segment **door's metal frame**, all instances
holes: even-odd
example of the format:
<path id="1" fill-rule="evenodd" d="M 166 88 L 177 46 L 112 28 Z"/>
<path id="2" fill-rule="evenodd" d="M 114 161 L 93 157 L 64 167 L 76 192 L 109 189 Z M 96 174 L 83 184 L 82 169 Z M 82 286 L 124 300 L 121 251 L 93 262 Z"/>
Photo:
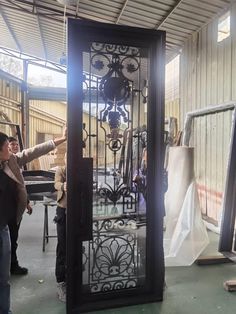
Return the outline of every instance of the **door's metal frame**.
<path id="1" fill-rule="evenodd" d="M 231 132 L 231 137 L 227 170 L 227 174 L 224 193 L 223 206 L 220 237 L 219 242 L 219 246 L 218 248 L 221 253 L 232 261 L 236 262 L 236 240 L 235 229 L 236 207 L 236 165 L 235 161 L 236 157 L 236 105 L 235 103 Z"/>
<path id="2" fill-rule="evenodd" d="M 191 131 L 193 119 L 197 117 L 232 110 L 233 118 L 232 117 L 231 136 L 229 150 L 229 154 L 227 168 L 227 175 L 225 184 L 222 211 L 222 218 L 220 231 L 220 235 L 218 247 L 218 251 L 222 253 L 226 257 L 235 262 L 236 262 L 236 237 L 234 241 L 235 222 L 236 214 L 236 198 L 235 194 L 236 188 L 236 165 L 235 161 L 236 155 L 236 102 L 228 102 L 219 105 L 211 106 L 187 113 L 184 126 L 183 145 L 189 146 L 190 139 L 191 135 Z M 212 263 L 219 260 L 217 255 L 214 260 L 211 257 Z M 222 262 L 225 261 L 221 258 Z"/>
<path id="3" fill-rule="evenodd" d="M 67 167 L 68 171 L 67 184 L 68 188 L 67 235 L 67 313 L 77 313 L 90 310 L 162 300 L 163 296 L 164 272 L 163 231 L 164 199 L 162 180 L 164 161 L 164 82 L 165 64 L 164 60 L 165 32 L 144 29 L 69 19 L 68 24 L 68 144 Z M 83 65 L 81 45 L 93 41 L 139 47 L 149 48 L 149 58 L 153 61 L 150 69 L 148 127 L 148 182 L 147 191 L 148 195 L 147 206 L 148 210 L 147 217 L 147 264 L 146 271 L 147 285 L 141 289 L 128 289 L 124 291 L 117 291 L 95 295 L 91 295 L 87 298 L 82 296 L 80 283 L 82 283 L 82 241 L 77 235 L 80 227 L 83 199 L 81 192 L 83 185 L 83 179 L 80 174 L 84 171 L 84 162 L 82 156 L 83 144 L 82 137 L 83 123 L 82 119 L 83 97 Z"/>

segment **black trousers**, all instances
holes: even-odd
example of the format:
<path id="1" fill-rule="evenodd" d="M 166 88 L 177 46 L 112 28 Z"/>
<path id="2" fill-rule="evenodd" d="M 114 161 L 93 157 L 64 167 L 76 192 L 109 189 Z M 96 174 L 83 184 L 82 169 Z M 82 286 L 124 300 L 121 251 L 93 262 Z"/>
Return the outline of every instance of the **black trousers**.
<path id="1" fill-rule="evenodd" d="M 11 269 L 17 267 L 18 265 L 18 261 L 16 251 L 17 251 L 18 243 L 18 238 L 20 225 L 21 221 L 19 224 L 17 224 L 16 219 L 13 219 L 9 221 L 8 224 L 10 236 L 11 246 Z"/>
<path id="2" fill-rule="evenodd" d="M 54 219 L 54 220 L 57 225 L 57 239 L 56 258 L 56 264 L 55 273 L 57 282 L 65 282 L 66 280 L 66 209 L 58 206 L 56 210 L 56 215 Z"/>

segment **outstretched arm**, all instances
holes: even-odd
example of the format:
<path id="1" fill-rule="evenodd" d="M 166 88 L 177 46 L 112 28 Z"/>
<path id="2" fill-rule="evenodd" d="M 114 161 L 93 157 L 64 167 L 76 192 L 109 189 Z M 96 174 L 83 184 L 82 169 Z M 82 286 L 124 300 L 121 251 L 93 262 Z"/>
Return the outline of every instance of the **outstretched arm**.
<path id="1" fill-rule="evenodd" d="M 63 131 L 63 135 L 59 138 L 57 138 L 35 146 L 32 148 L 26 149 L 16 154 L 17 158 L 17 161 L 20 167 L 24 166 L 27 163 L 41 156 L 46 154 L 51 151 L 55 149 L 55 147 L 67 140 L 67 131 L 66 127 Z"/>

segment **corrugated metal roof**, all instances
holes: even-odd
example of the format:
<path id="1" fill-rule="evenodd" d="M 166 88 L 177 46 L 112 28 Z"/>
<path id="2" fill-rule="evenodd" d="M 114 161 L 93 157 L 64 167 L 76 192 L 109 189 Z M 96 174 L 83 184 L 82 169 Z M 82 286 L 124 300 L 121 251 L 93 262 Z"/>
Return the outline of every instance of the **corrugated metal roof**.
<path id="1" fill-rule="evenodd" d="M 67 6 L 66 11 L 66 16 L 94 20 L 109 23 L 164 30 L 167 32 L 167 58 L 169 59 L 177 53 L 186 40 L 193 32 L 197 31 L 217 15 L 221 14 L 229 8 L 231 0 L 120 0 L 78 0 L 76 5 Z M 59 63 L 60 58 L 65 49 L 64 30 L 64 7 L 56 0 L 0 0 L 0 46 L 20 51 L 26 54 L 31 55 L 57 63 Z"/>

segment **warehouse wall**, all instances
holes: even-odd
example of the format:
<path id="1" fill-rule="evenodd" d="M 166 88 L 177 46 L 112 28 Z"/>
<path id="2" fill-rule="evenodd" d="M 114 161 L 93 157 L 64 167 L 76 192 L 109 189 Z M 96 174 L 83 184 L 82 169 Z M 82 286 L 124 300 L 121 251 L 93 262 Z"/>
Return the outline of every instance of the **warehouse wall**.
<path id="1" fill-rule="evenodd" d="M 184 120 L 187 112 L 213 105 L 221 104 L 230 101 L 236 101 L 236 4 L 234 4 L 231 11 L 231 32 L 229 37 L 220 42 L 217 42 L 218 25 L 218 18 L 214 19 L 200 31 L 192 36 L 186 43 L 182 50 L 180 58 L 180 127 L 183 128 L 184 124 Z M 195 170 L 198 184 L 201 203 L 203 213 L 217 225 L 220 217 L 222 197 L 224 189 L 224 185 L 226 174 L 232 118 L 232 111 L 227 111 L 223 113 L 214 114 L 209 116 L 195 119 L 192 132 L 192 139 L 191 143 L 195 148 Z"/>
<path id="2" fill-rule="evenodd" d="M 62 130 L 62 126 L 65 124 L 66 116 L 66 107 L 64 103 L 43 101 L 30 101 L 30 146 L 37 144 L 37 139 L 38 133 L 54 134 L 61 134 Z M 21 126 L 22 121 L 21 104 L 21 81 L 16 79 L 10 75 L 0 71 L 0 119 L 4 121 L 7 117 L 11 122 L 19 124 Z M 8 127 L 9 126 L 0 125 L 0 130 L 10 135 L 15 135 L 13 130 Z"/>
<path id="3" fill-rule="evenodd" d="M 167 118 L 173 117 L 177 119 L 178 125 L 179 127 L 180 115 L 180 100 L 178 97 L 177 99 L 165 103 L 165 118 L 169 119 Z"/>
<path id="4" fill-rule="evenodd" d="M 4 115 L 5 114 L 9 117 L 11 121 L 15 121 L 15 123 L 21 124 L 21 116 L 20 112 L 21 98 L 21 89 L 20 80 L 19 82 L 15 82 L 11 76 L 4 77 L 2 71 L 0 71 L 0 115 L 2 111 Z M 12 134 L 12 131 L 6 126 L 0 125 L 0 131 Z M 5 120 L 3 116 L 1 116 L 1 120 Z"/>
<path id="5" fill-rule="evenodd" d="M 180 59 L 178 55 L 166 65 L 165 70 L 165 118 L 168 119 L 172 117 L 176 118 L 178 127 L 179 127 L 180 119 L 180 101 L 179 96 L 180 98 L 179 87 L 179 63 Z"/>
<path id="6" fill-rule="evenodd" d="M 30 141 L 30 146 L 35 145 L 43 141 L 54 137 L 54 135 L 62 134 L 62 129 L 66 122 L 66 104 L 62 102 L 53 101 L 30 100 L 30 127 L 29 125 L 30 135 L 29 137 Z M 41 135 L 45 134 L 45 136 L 40 138 L 40 133 Z"/>

